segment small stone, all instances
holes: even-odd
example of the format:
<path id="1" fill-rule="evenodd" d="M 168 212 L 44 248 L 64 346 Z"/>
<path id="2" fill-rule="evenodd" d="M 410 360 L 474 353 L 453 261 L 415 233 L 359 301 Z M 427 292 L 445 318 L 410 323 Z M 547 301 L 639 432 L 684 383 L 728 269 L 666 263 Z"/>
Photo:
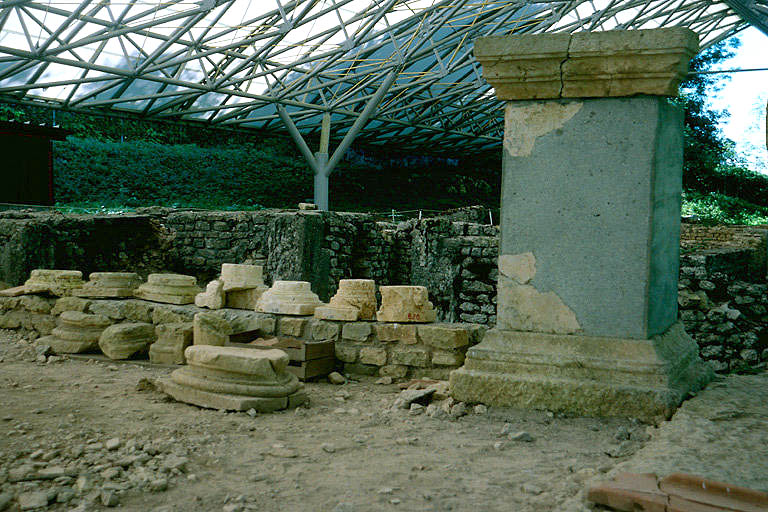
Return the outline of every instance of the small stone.
<path id="1" fill-rule="evenodd" d="M 501 451 L 505 448 L 505 444 L 501 441 L 494 442 L 493 449 L 497 451 Z"/>
<path id="2" fill-rule="evenodd" d="M 337 372 L 331 372 L 328 376 L 328 380 L 331 384 L 340 385 L 345 384 L 347 380 L 344 376 Z"/>
<path id="3" fill-rule="evenodd" d="M 385 487 L 378 490 L 378 494 L 392 494 L 394 491 L 394 489 L 390 487 Z"/>
<path id="4" fill-rule="evenodd" d="M 118 438 L 113 438 L 108 440 L 107 440 L 105 444 L 106 449 L 112 451 L 117 450 L 122 444 L 121 440 Z"/>
<path id="5" fill-rule="evenodd" d="M 478 404 L 474 406 L 473 411 L 474 409 L 474 414 L 478 415 L 482 415 L 487 413 L 487 407 L 482 404 Z"/>
<path id="6" fill-rule="evenodd" d="M 450 418 L 457 419 L 467 414 L 467 408 L 465 402 L 459 402 L 451 407 L 450 414 Z"/>
<path id="7" fill-rule="evenodd" d="M 426 415 L 432 418 L 437 419 L 445 419 L 448 415 L 439 405 L 432 403 L 427 406 L 426 411 Z"/>
<path id="8" fill-rule="evenodd" d="M 392 377 L 387 376 L 383 377 L 382 377 L 375 381 L 376 384 L 385 385 L 390 385 L 394 382 L 393 381 Z"/>
<path id="9" fill-rule="evenodd" d="M 247 413 L 250 417 L 255 417 L 258 415 L 257 411 L 253 408 L 252 408 L 248 410 Z"/>
<path id="10" fill-rule="evenodd" d="M 57 503 L 67 503 L 71 501 L 76 496 L 76 492 L 71 488 L 67 487 L 62 489 L 58 491 L 56 499 Z M 2 510 L 2 506 L 0 506 L 0 510 Z"/>
<path id="11" fill-rule="evenodd" d="M 103 490 L 100 496 L 102 505 L 109 507 L 114 507 L 118 505 L 119 499 L 117 495 L 114 490 Z"/>
<path id="12" fill-rule="evenodd" d="M 507 436 L 511 441 L 520 442 L 534 442 L 534 437 L 526 431 L 521 431 L 516 433 L 511 433 Z"/>
<path id="13" fill-rule="evenodd" d="M 48 497 L 48 493 L 44 491 L 34 491 L 32 492 L 26 492 L 19 494 L 17 499 L 19 507 L 22 511 L 46 507 L 49 502 Z"/>
<path id="14" fill-rule="evenodd" d="M 613 458 L 619 458 L 626 457 L 632 455 L 635 451 L 634 447 L 630 441 L 623 441 L 620 445 L 609 450 L 606 454 Z"/>
<path id="15" fill-rule="evenodd" d="M 401 501 L 401 500 L 397 498 L 394 498 L 390 500 L 390 504 L 397 505 L 402 502 Z"/>
<path id="16" fill-rule="evenodd" d="M 150 490 L 154 492 L 161 492 L 167 490 L 168 484 L 168 480 L 164 478 L 158 478 L 150 481 Z"/>
<path id="17" fill-rule="evenodd" d="M 334 445 L 329 443 L 323 443 L 321 446 L 322 450 L 326 452 L 327 453 L 333 453 L 337 450 L 336 449 Z"/>

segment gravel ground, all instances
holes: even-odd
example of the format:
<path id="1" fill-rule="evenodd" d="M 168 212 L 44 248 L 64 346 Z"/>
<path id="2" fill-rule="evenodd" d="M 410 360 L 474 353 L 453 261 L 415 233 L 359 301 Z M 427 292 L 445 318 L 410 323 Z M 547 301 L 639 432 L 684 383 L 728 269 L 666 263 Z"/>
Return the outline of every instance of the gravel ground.
<path id="1" fill-rule="evenodd" d="M 656 428 L 628 419 L 569 418 L 550 413 L 497 408 L 455 419 L 438 419 L 391 408 L 400 391 L 396 385 L 378 385 L 371 378 L 336 386 L 325 382 L 307 383 L 311 406 L 291 411 L 260 415 L 211 411 L 171 401 L 152 389 L 151 381 L 172 371 L 166 368 L 39 356 L 35 344 L 10 331 L 0 332 L 0 510 L 39 505 L 41 510 L 98 510 L 114 507 L 128 511 L 382 511 L 521 511 L 586 510 L 580 496 L 587 482 L 603 479 L 619 469 L 659 472 L 686 471 L 762 489 L 768 487 L 766 428 L 768 383 L 766 375 L 727 378 L 685 404 L 672 420 Z"/>

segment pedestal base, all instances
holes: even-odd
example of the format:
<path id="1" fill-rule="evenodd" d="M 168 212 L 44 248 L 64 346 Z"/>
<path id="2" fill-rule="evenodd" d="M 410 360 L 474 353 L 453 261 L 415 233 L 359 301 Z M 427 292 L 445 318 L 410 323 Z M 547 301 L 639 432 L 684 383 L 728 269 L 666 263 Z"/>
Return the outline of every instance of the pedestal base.
<path id="1" fill-rule="evenodd" d="M 695 342 L 686 334 L 682 325 L 678 323 L 661 335 L 645 340 L 546 334 L 495 329 L 488 332 L 482 342 L 468 351 L 464 366 L 450 374 L 450 394 L 457 400 L 503 406 L 550 410 L 590 416 L 628 416 L 650 421 L 670 416 L 688 393 L 698 391 L 714 377 L 712 369 L 700 360 Z"/>

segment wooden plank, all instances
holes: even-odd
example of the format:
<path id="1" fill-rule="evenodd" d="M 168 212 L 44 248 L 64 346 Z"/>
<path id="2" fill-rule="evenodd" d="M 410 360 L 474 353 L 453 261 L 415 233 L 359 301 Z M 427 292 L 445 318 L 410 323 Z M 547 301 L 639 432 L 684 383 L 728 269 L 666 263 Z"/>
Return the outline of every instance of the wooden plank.
<path id="1" fill-rule="evenodd" d="M 300 380 L 304 381 L 315 377 L 328 375 L 335 367 L 335 357 L 330 357 L 301 362 L 291 362 L 287 368 L 287 370 L 297 376 Z"/>
<path id="2" fill-rule="evenodd" d="M 260 349 L 279 349 L 285 351 L 289 356 L 292 361 L 307 361 L 326 358 L 335 356 L 335 342 L 331 341 L 305 341 L 292 338 L 272 338 L 249 343 L 239 343 L 231 342 L 226 345 L 245 348 Z"/>

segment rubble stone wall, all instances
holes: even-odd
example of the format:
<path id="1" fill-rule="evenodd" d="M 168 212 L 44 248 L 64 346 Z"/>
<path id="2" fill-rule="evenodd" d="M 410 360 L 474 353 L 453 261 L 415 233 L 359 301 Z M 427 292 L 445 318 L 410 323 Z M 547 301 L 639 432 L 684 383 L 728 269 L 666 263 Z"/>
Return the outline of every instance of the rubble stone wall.
<path id="1" fill-rule="evenodd" d="M 482 208 L 445 216 L 397 223 L 379 222 L 367 214 L 272 210 L 249 212 L 186 211 L 152 208 L 131 215 L 113 216 L 66 215 L 46 213 L 8 212 L 0 214 L 0 280 L 10 285 L 22 284 L 33 268 L 79 269 L 86 273 L 94 271 L 134 271 L 146 276 L 149 272 L 170 271 L 195 275 L 201 284 L 217 276 L 222 262 L 265 264 L 266 283 L 279 279 L 310 281 L 315 292 L 326 302 L 335 292 L 340 278 L 373 278 L 378 285 L 405 284 L 426 286 L 441 322 L 464 322 L 490 327 L 495 324 L 498 239 L 498 227 L 481 223 L 488 217 Z M 768 362 L 768 316 L 765 311 L 766 243 L 767 227 L 705 226 L 683 222 L 679 313 L 688 331 L 701 346 L 702 356 L 721 370 L 755 367 Z"/>

